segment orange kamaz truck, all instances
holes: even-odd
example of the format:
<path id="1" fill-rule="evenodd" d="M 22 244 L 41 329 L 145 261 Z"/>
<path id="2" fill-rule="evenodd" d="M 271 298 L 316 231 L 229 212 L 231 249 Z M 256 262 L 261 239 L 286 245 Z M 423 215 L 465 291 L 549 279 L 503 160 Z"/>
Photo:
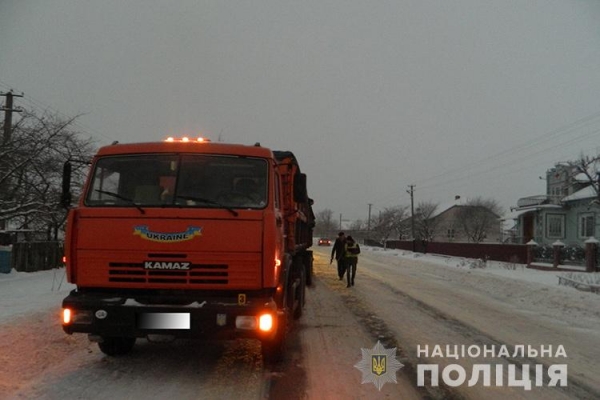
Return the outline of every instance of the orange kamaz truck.
<path id="1" fill-rule="evenodd" d="M 115 144 L 101 148 L 92 160 L 89 176 L 77 205 L 69 210 L 65 242 L 66 273 L 68 281 L 77 287 L 63 300 L 62 325 L 66 334 L 87 333 L 105 354 L 117 356 L 131 352 L 137 338 L 151 337 L 215 339 L 254 338 L 261 341 L 264 359 L 275 359 L 281 356 L 291 322 L 302 315 L 306 288 L 312 282 L 312 233 L 314 225 L 312 201 L 307 195 L 306 178 L 292 152 L 271 150 L 258 145 L 250 146 L 216 143 L 201 139 L 169 139 L 162 143 Z M 67 163 L 64 170 L 63 189 L 63 205 L 70 206 L 71 191 L 70 186 L 71 164 Z"/>

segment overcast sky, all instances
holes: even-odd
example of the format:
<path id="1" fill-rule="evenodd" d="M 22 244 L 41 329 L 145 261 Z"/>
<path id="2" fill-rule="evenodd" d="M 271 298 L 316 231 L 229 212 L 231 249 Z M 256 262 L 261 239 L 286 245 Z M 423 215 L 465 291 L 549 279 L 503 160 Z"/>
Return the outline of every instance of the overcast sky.
<path id="1" fill-rule="evenodd" d="M 408 185 L 415 184 L 415 200 L 444 203 L 457 196 L 495 198 L 506 210 L 524 196 L 545 193 L 545 182 L 539 179 L 554 163 L 600 152 L 600 0 L 416 0 L 370 1 L 341 0 L 265 1 L 155 1 L 1 0 L 0 5 L 0 92 L 12 89 L 26 97 L 14 99 L 17 106 L 69 116 L 81 115 L 75 127 L 102 145 L 112 142 L 157 141 L 169 136 L 200 135 L 233 143 L 254 144 L 294 152 L 306 172 L 316 211 L 328 208 L 345 220 L 367 219 L 369 202 L 374 215 L 389 206 L 409 205 Z"/>

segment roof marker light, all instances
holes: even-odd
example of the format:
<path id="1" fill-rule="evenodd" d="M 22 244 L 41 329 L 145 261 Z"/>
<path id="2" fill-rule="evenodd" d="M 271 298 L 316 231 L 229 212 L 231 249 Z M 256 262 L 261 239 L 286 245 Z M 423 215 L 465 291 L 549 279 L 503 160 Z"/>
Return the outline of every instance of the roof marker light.
<path id="1" fill-rule="evenodd" d="M 190 139 L 189 137 L 185 137 L 179 138 L 169 137 L 164 140 L 166 142 L 186 142 L 184 143 L 192 142 L 203 143 L 210 142 L 210 140 L 202 137 L 199 137 Z"/>

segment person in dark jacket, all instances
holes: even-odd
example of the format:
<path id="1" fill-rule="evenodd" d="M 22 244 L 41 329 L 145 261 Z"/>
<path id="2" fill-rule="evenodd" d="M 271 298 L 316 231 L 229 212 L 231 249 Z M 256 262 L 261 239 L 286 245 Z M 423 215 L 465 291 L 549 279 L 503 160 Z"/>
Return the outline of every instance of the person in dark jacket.
<path id="1" fill-rule="evenodd" d="M 338 237 L 335 241 L 332 249 L 330 263 L 330 265 L 335 257 L 337 263 L 337 267 L 339 280 L 343 280 L 343 277 L 346 270 L 345 263 L 345 236 L 344 232 L 339 232 Z"/>
<path id="2" fill-rule="evenodd" d="M 360 247 L 358 243 L 354 241 L 351 235 L 346 238 L 345 251 L 345 262 L 347 273 L 347 287 L 354 286 L 354 282 L 356 273 L 358 257 L 360 253 Z"/>

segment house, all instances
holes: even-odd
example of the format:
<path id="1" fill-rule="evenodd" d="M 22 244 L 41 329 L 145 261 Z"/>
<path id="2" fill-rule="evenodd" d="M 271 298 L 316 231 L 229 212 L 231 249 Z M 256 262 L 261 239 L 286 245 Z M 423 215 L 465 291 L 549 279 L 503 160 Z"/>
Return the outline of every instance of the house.
<path id="1" fill-rule="evenodd" d="M 590 176 L 596 176 L 600 169 L 596 163 L 590 165 L 590 170 L 583 174 L 578 167 L 571 164 L 560 163 L 546 172 L 547 189 L 545 195 L 530 196 L 519 199 L 516 207 L 512 208 L 510 213 L 502 218 L 507 221 L 514 220 L 514 242 L 525 244 L 532 240 L 541 245 L 551 245 L 558 241 L 566 245 L 580 245 L 591 237 L 600 237 L 600 229 L 595 225 L 600 216 L 600 207 L 598 191 L 598 182 L 590 181 Z"/>
<path id="2" fill-rule="evenodd" d="M 502 233 L 500 217 L 488 209 L 484 207 L 474 205 L 470 202 L 463 199 L 459 196 L 456 196 L 453 201 L 437 205 L 434 209 L 429 211 L 424 218 L 422 216 L 416 218 L 417 231 L 416 236 L 420 238 L 425 238 L 430 241 L 441 242 L 473 242 L 473 236 L 479 236 L 482 242 L 500 242 L 502 239 Z M 469 221 L 467 225 L 471 232 L 470 236 L 465 229 L 465 218 Z M 415 215 L 418 216 L 421 212 L 418 208 Z M 409 217 L 406 221 L 410 221 Z"/>

